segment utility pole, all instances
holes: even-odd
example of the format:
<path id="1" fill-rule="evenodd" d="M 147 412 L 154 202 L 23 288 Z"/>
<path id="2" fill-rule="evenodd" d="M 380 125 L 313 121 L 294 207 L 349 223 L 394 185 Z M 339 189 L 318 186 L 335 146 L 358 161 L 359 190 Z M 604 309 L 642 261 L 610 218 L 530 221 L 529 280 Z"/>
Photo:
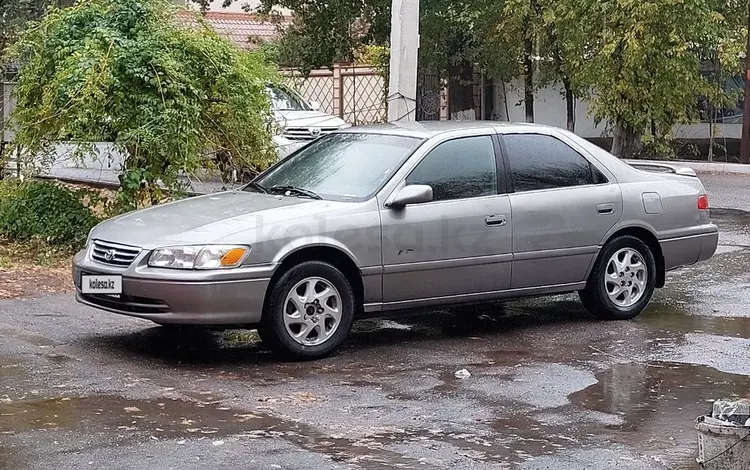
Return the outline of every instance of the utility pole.
<path id="1" fill-rule="evenodd" d="M 742 134 L 740 156 L 740 162 L 746 164 L 750 163 L 750 7 L 748 13 L 748 32 L 746 52 L 745 94 L 744 97 Z"/>
<path id="2" fill-rule="evenodd" d="M 417 62 L 419 43 L 419 0 L 392 0 L 390 47 L 390 68 L 388 98 L 388 122 L 416 121 L 416 113 Z"/>

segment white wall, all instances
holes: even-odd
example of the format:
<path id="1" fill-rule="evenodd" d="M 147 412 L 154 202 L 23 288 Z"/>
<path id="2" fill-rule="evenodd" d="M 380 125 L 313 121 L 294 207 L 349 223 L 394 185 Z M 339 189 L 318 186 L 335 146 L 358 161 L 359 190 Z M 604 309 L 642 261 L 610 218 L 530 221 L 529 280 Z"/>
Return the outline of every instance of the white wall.
<path id="1" fill-rule="evenodd" d="M 566 102 L 560 86 L 550 86 L 537 91 L 535 98 L 534 110 L 536 123 L 566 128 L 567 119 Z M 495 111 L 497 120 L 521 122 L 525 121 L 525 109 L 523 101 L 523 80 L 519 79 L 505 85 L 505 95 L 502 84 L 498 84 L 495 88 Z M 589 113 L 589 108 L 586 102 L 581 100 L 576 100 L 575 108 L 576 126 L 576 134 L 586 138 L 609 137 L 603 121 L 597 127 Z M 699 123 L 686 125 L 677 125 L 674 129 L 676 137 L 682 139 L 709 139 L 710 127 L 708 123 Z M 741 135 L 742 123 L 716 124 L 716 138 L 739 139 Z M 507 118 L 505 109 L 506 103 L 508 112 Z"/>

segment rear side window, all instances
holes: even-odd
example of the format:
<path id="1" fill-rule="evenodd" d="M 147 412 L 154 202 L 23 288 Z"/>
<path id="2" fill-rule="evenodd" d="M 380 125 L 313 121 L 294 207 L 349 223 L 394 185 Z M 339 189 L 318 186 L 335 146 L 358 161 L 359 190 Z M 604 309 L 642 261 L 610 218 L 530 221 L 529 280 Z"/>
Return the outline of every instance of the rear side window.
<path id="1" fill-rule="evenodd" d="M 406 179 L 406 185 L 423 184 L 433 187 L 433 201 L 461 199 L 497 194 L 497 168 L 492 138 L 488 136 L 478 136 L 455 139 L 440 144 L 428 153 Z"/>
<path id="2" fill-rule="evenodd" d="M 607 178 L 586 159 L 580 154 L 563 142 L 551 136 L 536 134 L 509 134 L 503 136 L 515 192 L 519 192 L 607 183 Z"/>

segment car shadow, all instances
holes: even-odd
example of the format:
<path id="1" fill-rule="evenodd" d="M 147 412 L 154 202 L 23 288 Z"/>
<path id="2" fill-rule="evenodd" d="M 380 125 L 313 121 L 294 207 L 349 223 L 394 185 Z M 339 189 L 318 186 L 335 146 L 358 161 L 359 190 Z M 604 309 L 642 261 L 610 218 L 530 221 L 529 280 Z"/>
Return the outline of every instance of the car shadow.
<path id="1" fill-rule="evenodd" d="M 432 311 L 406 312 L 390 316 L 357 320 L 349 337 L 340 350 L 330 359 L 351 357 L 353 361 L 367 357 L 376 348 L 381 355 L 388 348 L 401 349 L 411 347 L 438 347 L 444 341 L 458 341 L 460 345 L 467 338 L 495 336 L 512 336 L 525 330 L 551 324 L 566 324 L 595 321 L 586 313 L 578 302 L 531 299 L 500 304 Z M 106 351 L 121 357 L 161 361 L 174 365 L 193 366 L 270 364 L 289 362 L 271 353 L 259 340 L 254 332 L 247 330 L 212 331 L 198 328 L 176 328 L 154 327 L 134 332 L 99 335 L 83 339 L 83 346 Z"/>

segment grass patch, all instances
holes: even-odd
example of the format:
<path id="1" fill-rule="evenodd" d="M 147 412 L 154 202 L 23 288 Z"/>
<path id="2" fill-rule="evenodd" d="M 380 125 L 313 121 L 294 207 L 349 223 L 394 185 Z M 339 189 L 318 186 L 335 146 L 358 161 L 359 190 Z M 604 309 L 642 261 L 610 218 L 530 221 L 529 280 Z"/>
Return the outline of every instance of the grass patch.
<path id="1" fill-rule="evenodd" d="M 61 268 L 70 264 L 72 256 L 75 250 L 65 246 L 61 247 L 52 245 L 41 239 L 32 239 L 20 241 L 14 241 L 0 235 L 0 269 L 8 270 L 28 266 L 34 266 L 54 268 Z"/>
<path id="2" fill-rule="evenodd" d="M 260 338 L 256 330 L 229 330 L 223 333 L 222 339 L 225 344 L 229 346 L 236 347 L 244 346 L 259 342 L 260 342 Z"/>

